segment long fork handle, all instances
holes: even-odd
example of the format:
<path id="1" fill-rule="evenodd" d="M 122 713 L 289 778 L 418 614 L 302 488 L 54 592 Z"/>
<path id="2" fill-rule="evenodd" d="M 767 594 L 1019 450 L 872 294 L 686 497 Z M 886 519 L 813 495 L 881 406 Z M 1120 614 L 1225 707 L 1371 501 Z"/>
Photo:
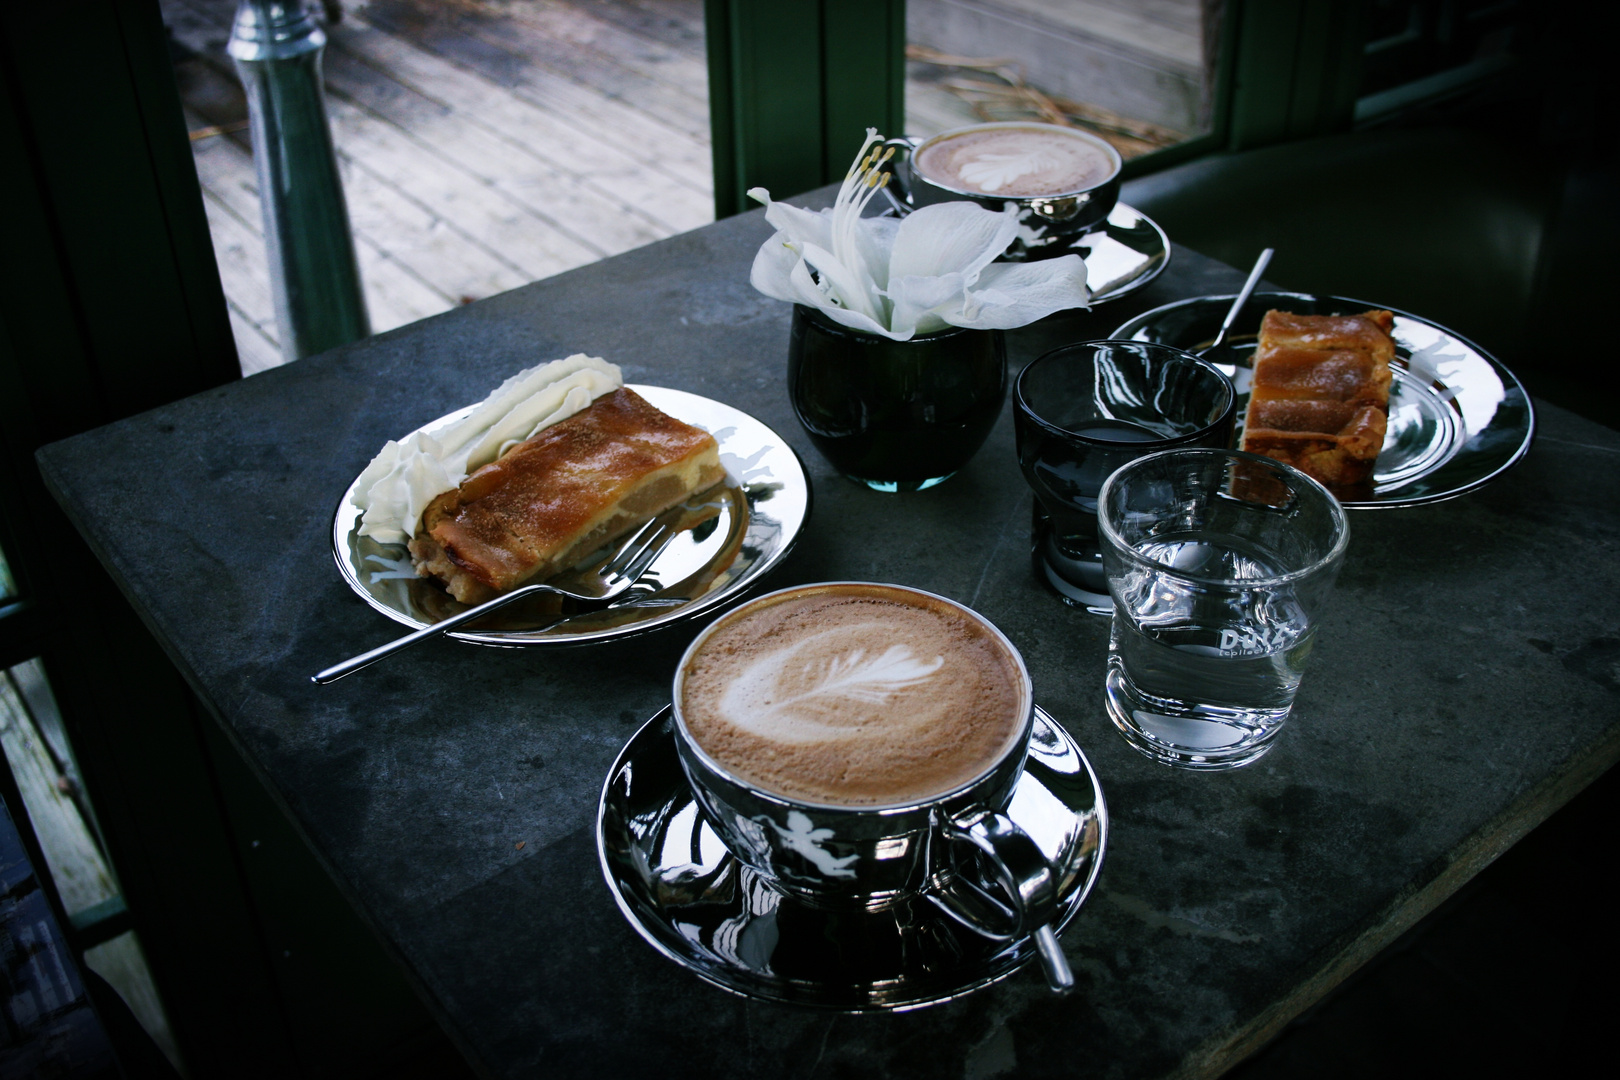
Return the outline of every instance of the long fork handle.
<path id="1" fill-rule="evenodd" d="M 401 637 L 328 668 L 311 677 L 312 682 L 319 685 L 329 684 L 398 652 L 475 620 L 519 598 L 543 591 L 556 591 L 543 584 L 535 584 L 519 588 Z"/>

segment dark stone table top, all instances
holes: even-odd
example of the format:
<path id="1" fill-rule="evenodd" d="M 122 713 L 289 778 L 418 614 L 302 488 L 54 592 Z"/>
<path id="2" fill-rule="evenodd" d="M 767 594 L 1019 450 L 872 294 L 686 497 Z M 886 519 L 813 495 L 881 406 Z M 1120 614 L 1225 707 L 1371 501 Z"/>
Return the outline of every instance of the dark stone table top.
<path id="1" fill-rule="evenodd" d="M 198 396 L 46 448 L 39 457 L 48 482 L 143 617 L 342 886 L 417 978 L 446 1027 L 490 1075 L 895 1076 L 1018 1076 L 1214 1074 L 1250 1050 L 1408 926 L 1615 760 L 1620 738 L 1620 435 L 1548 406 L 1529 458 L 1496 483 L 1450 503 L 1352 516 L 1352 547 L 1289 728 L 1270 757 L 1236 774 L 1177 773 L 1137 755 L 1113 732 L 1101 702 L 1107 621 L 1062 607 L 1032 580 L 1026 551 L 1031 499 L 1014 460 L 1010 404 L 984 450 L 958 477 L 927 493 L 875 494 L 833 475 L 792 417 L 783 384 L 789 308 L 750 289 L 747 266 L 768 229 L 756 211 Z M 707 986 L 648 947 L 622 919 L 598 871 L 592 831 L 598 792 L 614 756 L 640 723 L 666 703 L 673 667 L 696 625 L 587 649 L 509 652 L 440 641 L 323 689 L 308 675 L 399 632 L 350 593 L 333 566 L 327 539 L 335 501 L 383 442 L 482 395 L 517 368 L 580 350 L 622 364 L 630 381 L 667 385 L 727 401 L 775 427 L 811 466 L 816 508 L 800 544 L 766 586 L 848 577 L 916 585 L 969 603 L 1002 627 L 1025 655 L 1042 703 L 1089 752 L 1109 800 L 1114 832 L 1097 891 L 1063 937 L 1080 985 L 1067 999 L 1050 996 L 1034 967 L 960 1001 L 898 1016 L 833 1016 L 742 1000 Z M 1060 340 L 1099 336 L 1149 305 L 1237 286 L 1241 273 L 1180 249 L 1166 274 L 1134 297 L 1011 335 L 1015 365 Z"/>

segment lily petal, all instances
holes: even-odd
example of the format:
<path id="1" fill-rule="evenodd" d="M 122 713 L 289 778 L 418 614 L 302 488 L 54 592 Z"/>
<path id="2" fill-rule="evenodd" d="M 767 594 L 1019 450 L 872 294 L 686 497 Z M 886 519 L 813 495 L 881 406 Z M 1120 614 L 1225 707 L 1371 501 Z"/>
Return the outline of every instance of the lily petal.
<path id="1" fill-rule="evenodd" d="M 888 337 L 897 336 L 870 316 L 830 303 L 814 280 L 806 263 L 800 262 L 791 276 L 799 294 L 794 298 L 796 302 L 815 309 L 834 322 L 852 329 Z"/>
<path id="2" fill-rule="evenodd" d="M 828 312 L 845 310 L 842 305 L 829 297 L 827 284 L 824 280 L 818 281 L 808 265 L 801 257 L 794 265 L 790 273 L 790 281 L 793 295 L 789 298 L 794 302 Z"/>
<path id="3" fill-rule="evenodd" d="M 862 260 L 869 269 L 876 287 L 880 290 L 887 289 L 890 275 L 890 260 L 900 223 L 899 219 L 891 217 L 867 217 L 861 219 L 857 240 L 857 249 Z"/>
<path id="4" fill-rule="evenodd" d="M 826 210 L 812 211 L 781 202 L 768 203 L 765 215 L 767 222 L 797 243 L 812 243 L 831 250 L 833 234 L 831 212 Z"/>
<path id="5" fill-rule="evenodd" d="M 977 284 L 967 290 L 967 304 L 961 311 L 941 313 L 948 322 L 964 327 L 1006 329 L 1024 326 L 1059 310 L 1089 306 L 1089 295 L 1085 287 L 1086 267 L 1079 255 L 1066 255 L 1058 258 L 1027 263 L 999 263 L 986 267 L 980 275 Z"/>
<path id="6" fill-rule="evenodd" d="M 964 201 L 935 204 L 921 208 L 906 217 L 897 230 L 888 270 L 890 280 L 911 276 L 931 276 L 952 272 L 962 272 L 970 283 L 982 269 L 1003 253 L 1017 233 L 1017 213 L 1011 208 L 998 214 Z"/>
<path id="7" fill-rule="evenodd" d="M 967 301 L 965 275 L 955 272 L 936 276 L 912 275 L 892 281 L 888 294 L 892 305 L 891 326 L 899 334 L 927 333 L 945 328 L 949 323 L 944 311 L 960 312 Z"/>
<path id="8" fill-rule="evenodd" d="M 771 298 L 797 302 L 798 296 L 790 280 L 790 276 L 795 266 L 802 262 L 802 255 L 791 243 L 787 233 L 778 231 L 757 252 L 751 269 L 750 282 L 756 290 Z"/>

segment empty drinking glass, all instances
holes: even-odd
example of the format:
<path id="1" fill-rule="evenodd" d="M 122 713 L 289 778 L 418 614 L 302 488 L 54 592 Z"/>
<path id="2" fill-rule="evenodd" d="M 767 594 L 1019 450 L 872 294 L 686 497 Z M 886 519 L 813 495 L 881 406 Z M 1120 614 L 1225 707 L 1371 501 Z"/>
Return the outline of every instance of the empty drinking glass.
<path id="1" fill-rule="evenodd" d="M 1230 446 L 1235 417 L 1235 393 L 1229 380 L 1213 365 L 1179 349 L 1152 343 L 1107 340 L 1067 345 L 1044 354 L 1023 369 L 1015 388 L 1015 426 L 1019 464 L 1035 495 L 1032 552 L 1035 575 L 1069 604 L 1107 613 L 1109 605 L 1097 532 L 1097 494 L 1110 473 L 1133 458 L 1175 446 Z"/>

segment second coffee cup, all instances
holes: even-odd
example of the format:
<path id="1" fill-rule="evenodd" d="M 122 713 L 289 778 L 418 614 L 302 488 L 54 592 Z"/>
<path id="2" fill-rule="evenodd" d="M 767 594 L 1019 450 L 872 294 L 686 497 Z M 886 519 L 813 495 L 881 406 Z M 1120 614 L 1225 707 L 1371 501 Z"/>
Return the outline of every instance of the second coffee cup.
<path id="1" fill-rule="evenodd" d="M 1019 207 L 1020 234 L 1002 258 L 1013 261 L 1047 258 L 1073 252 L 1072 241 L 1105 220 L 1118 201 L 1123 163 L 1118 151 L 1103 139 L 1071 127 L 1023 121 L 978 124 L 946 131 L 924 140 L 909 138 L 890 141 L 909 152 L 898 171 L 905 196 L 914 207 L 964 199 L 998 212 L 1011 201 Z"/>

